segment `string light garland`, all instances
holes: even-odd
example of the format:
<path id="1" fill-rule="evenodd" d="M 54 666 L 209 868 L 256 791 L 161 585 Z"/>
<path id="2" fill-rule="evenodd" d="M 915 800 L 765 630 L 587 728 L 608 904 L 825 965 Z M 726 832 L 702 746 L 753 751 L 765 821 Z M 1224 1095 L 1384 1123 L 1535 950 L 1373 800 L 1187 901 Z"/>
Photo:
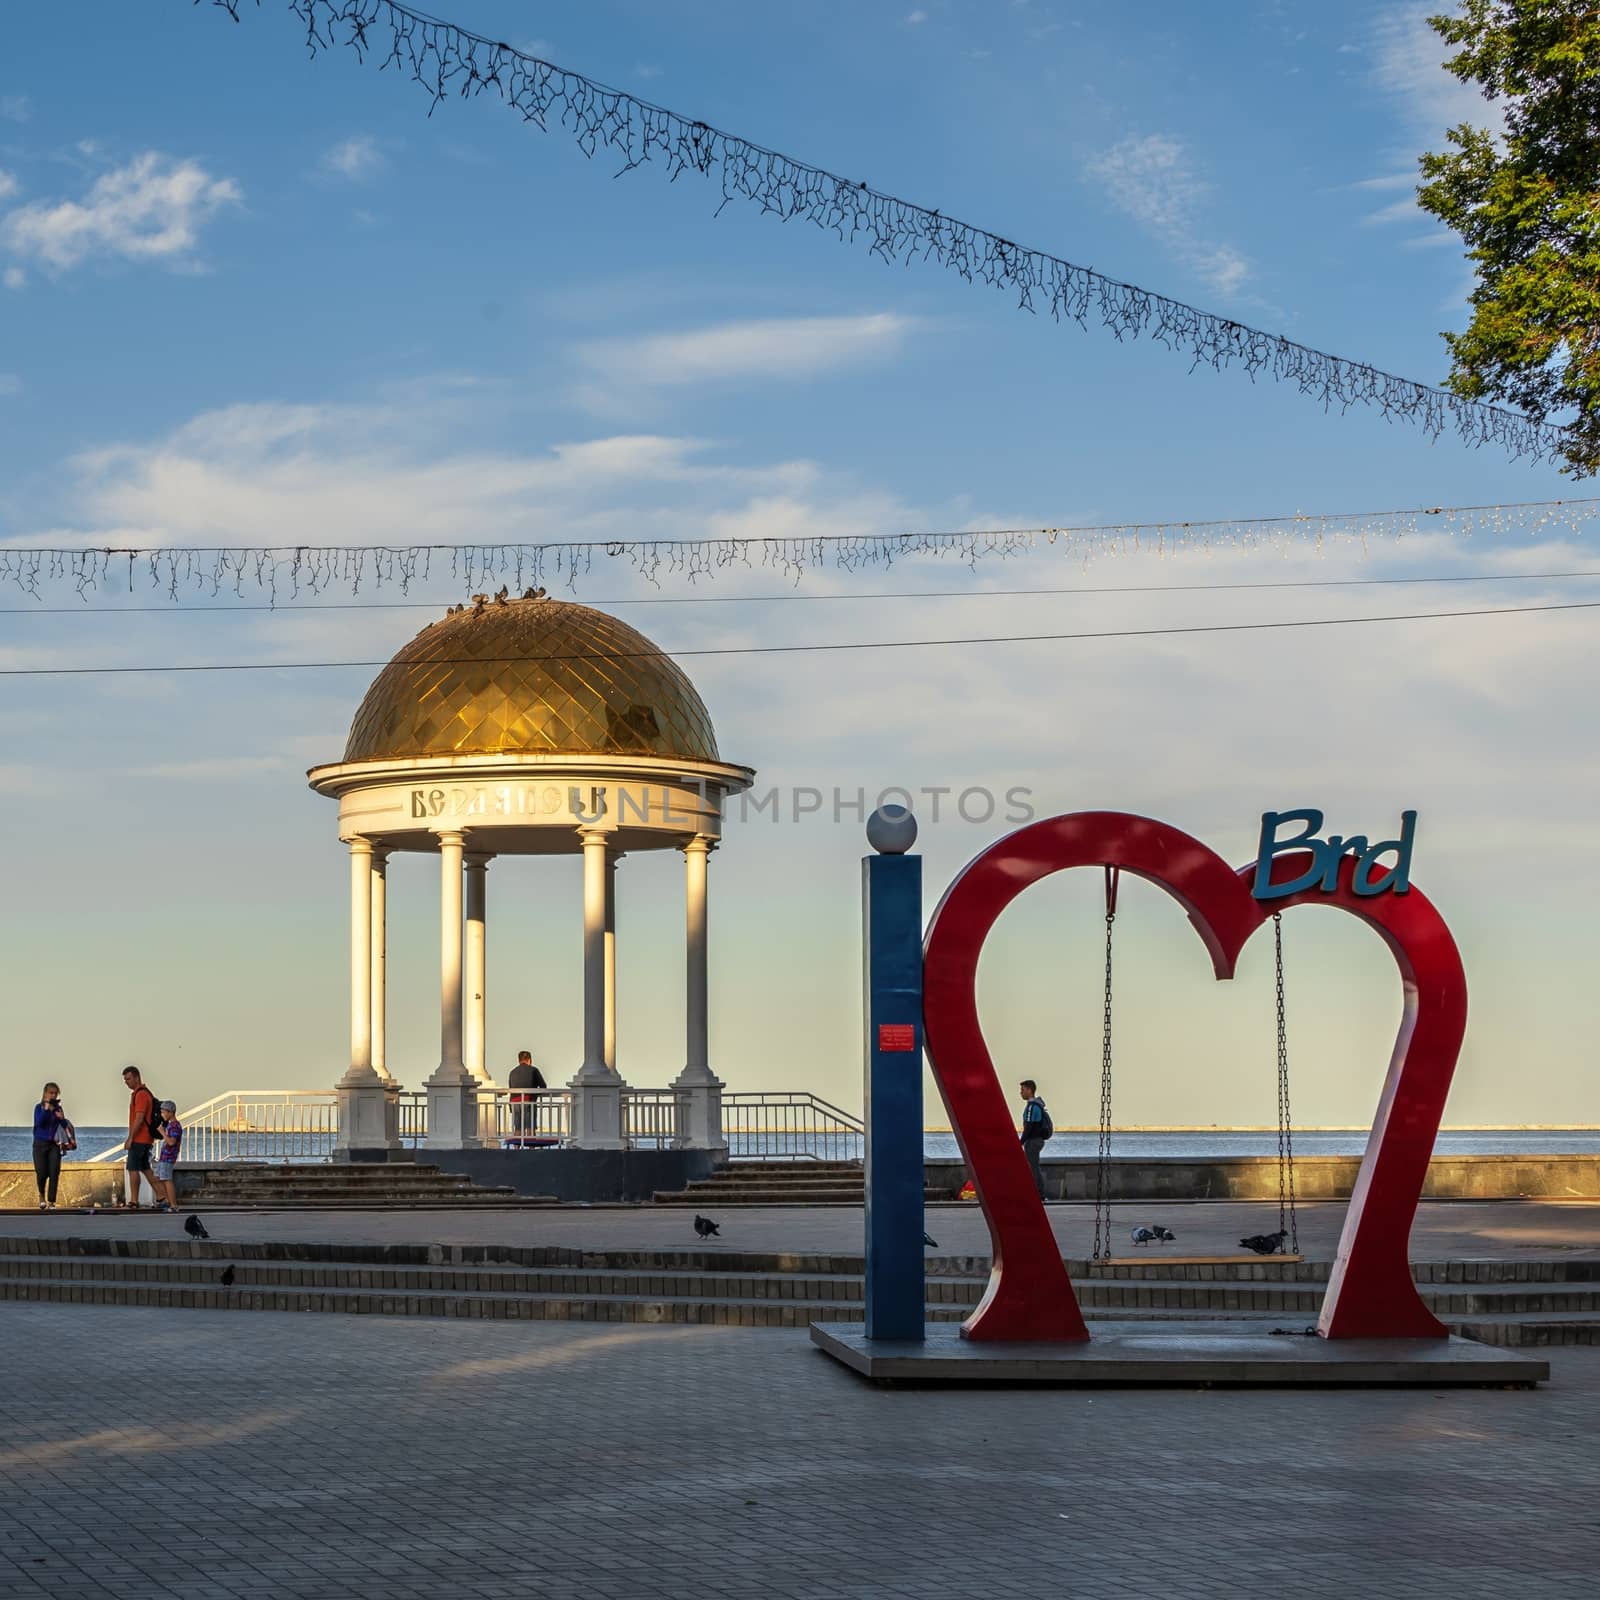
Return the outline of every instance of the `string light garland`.
<path id="1" fill-rule="evenodd" d="M 185 593 L 243 596 L 250 587 L 271 599 L 394 588 L 404 594 L 429 580 L 448 581 L 469 591 L 561 584 L 572 591 L 599 566 L 623 568 L 659 587 L 664 576 L 702 582 L 730 569 L 779 571 L 797 583 L 809 573 L 830 570 L 850 574 L 919 556 L 969 566 L 1053 547 L 1086 566 L 1094 559 L 1136 555 L 1170 556 L 1223 549 L 1281 551 L 1306 543 L 1314 548 L 1440 534 L 1452 537 L 1586 535 L 1600 516 L 1600 497 L 1502 504 L 1145 523 L 782 538 L 735 537 L 465 544 L 242 546 L 0 546 L 0 581 L 41 600 L 48 590 L 70 587 L 85 601 L 98 590 L 152 588 L 176 601 Z"/>
<path id="2" fill-rule="evenodd" d="M 913 590 L 735 595 L 683 595 L 648 597 L 585 597 L 587 604 L 605 609 L 691 605 L 765 605 L 797 602 L 820 603 L 1020 599 L 1126 595 L 1409 586 L 1418 587 L 1569 581 L 1600 578 L 1600 568 L 1508 573 L 1436 574 L 1400 577 L 1255 581 L 1104 586 L 1098 585 L 1049 586 L 1012 589 Z M 437 611 L 437 600 L 244 603 L 213 606 L 125 605 L 102 607 L 29 605 L 0 607 L 0 615 L 29 617 L 66 616 L 85 620 L 132 616 L 195 617 L 267 613 L 409 610 Z"/>
<path id="3" fill-rule="evenodd" d="M 616 177 L 651 164 L 674 181 L 688 171 L 719 184 L 722 208 L 738 199 L 786 222 L 802 218 L 850 243 L 862 242 L 886 262 L 932 261 L 965 279 L 1016 293 L 1019 307 L 1087 327 L 1096 320 L 1120 341 L 1146 336 L 1199 364 L 1288 383 L 1329 410 L 1372 407 L 1387 419 L 1413 421 L 1434 440 L 1451 427 L 1469 446 L 1498 445 L 1514 457 L 1562 461 L 1565 431 L 1511 410 L 1482 403 L 1308 346 L 1094 271 L 728 133 L 393 0 L 285 0 L 303 24 L 312 57 L 346 46 L 361 60 L 406 74 L 429 94 L 431 112 L 450 96 L 468 99 L 493 94 L 542 132 L 561 129 L 589 159 L 605 149 L 621 161 Z M 242 0 L 211 0 L 238 23 Z"/>

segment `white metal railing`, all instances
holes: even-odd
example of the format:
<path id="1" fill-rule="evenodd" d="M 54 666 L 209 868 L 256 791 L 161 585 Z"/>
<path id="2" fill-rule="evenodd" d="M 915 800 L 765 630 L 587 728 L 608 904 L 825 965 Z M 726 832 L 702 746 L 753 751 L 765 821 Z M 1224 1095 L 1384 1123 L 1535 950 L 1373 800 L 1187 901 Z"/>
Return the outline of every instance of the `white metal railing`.
<path id="1" fill-rule="evenodd" d="M 722 1094 L 722 1122 L 731 1160 L 861 1160 L 864 1153 L 864 1125 L 861 1119 L 807 1091 L 760 1091 Z"/>
<path id="2" fill-rule="evenodd" d="M 479 1090 L 479 1138 L 486 1146 L 510 1148 L 538 1148 L 567 1142 L 570 1134 L 570 1094 L 566 1089 L 512 1090 L 498 1086 Z"/>
<path id="3" fill-rule="evenodd" d="M 331 1159 L 337 1131 L 337 1099 L 333 1091 L 244 1090 L 227 1092 L 178 1115 L 183 1131 L 182 1156 L 184 1163 L 242 1161 L 323 1161 Z M 120 1143 L 87 1159 L 98 1163 L 121 1158 L 125 1147 Z"/>
<path id="4" fill-rule="evenodd" d="M 183 1158 L 188 1164 L 245 1161 L 330 1161 L 338 1136 L 338 1101 L 334 1091 L 247 1090 L 225 1093 L 178 1115 L 184 1129 Z M 722 1094 L 723 1127 L 732 1160 L 860 1160 L 864 1150 L 862 1120 L 807 1091 L 757 1091 Z M 521 1092 L 494 1085 L 478 1090 L 479 1136 L 486 1147 L 525 1148 L 569 1144 L 571 1139 L 571 1093 L 565 1088 Z M 623 1093 L 623 1135 L 631 1149 L 670 1149 L 679 1138 L 680 1097 L 673 1088 L 627 1088 Z M 417 1148 L 427 1137 L 427 1092 L 411 1089 L 398 1095 L 399 1141 Z M 98 1163 L 121 1158 L 121 1143 L 87 1158 Z"/>
<path id="5" fill-rule="evenodd" d="M 670 1149 L 675 1145 L 678 1135 L 678 1096 L 673 1089 L 630 1089 L 623 1095 L 623 1132 L 629 1148 Z"/>

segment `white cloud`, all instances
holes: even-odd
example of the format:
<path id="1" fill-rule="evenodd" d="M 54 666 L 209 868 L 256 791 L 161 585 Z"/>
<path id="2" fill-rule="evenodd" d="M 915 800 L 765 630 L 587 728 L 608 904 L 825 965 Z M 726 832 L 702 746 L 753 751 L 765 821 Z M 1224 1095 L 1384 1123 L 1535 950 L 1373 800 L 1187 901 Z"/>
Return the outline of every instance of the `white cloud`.
<path id="1" fill-rule="evenodd" d="M 716 461 L 701 440 L 633 432 L 558 443 L 536 453 L 440 452 L 438 437 L 470 427 L 476 401 L 419 385 L 372 405 L 240 405 L 201 415 L 162 439 L 95 450 L 73 459 L 73 510 L 86 527 L 49 530 L 48 544 L 281 542 L 288 527 L 309 542 L 393 543 L 403 529 L 406 543 L 630 536 L 680 536 L 715 511 L 739 511 L 755 500 L 813 493 L 818 470 L 805 460 L 736 467 Z"/>
<path id="2" fill-rule="evenodd" d="M 355 135 L 337 144 L 324 153 L 321 163 L 324 170 L 352 181 L 361 181 L 371 176 L 383 167 L 385 158 L 375 139 L 369 135 Z"/>
<path id="3" fill-rule="evenodd" d="M 1397 222 L 1411 222 L 1419 220 L 1424 216 L 1414 195 L 1408 195 L 1362 217 L 1363 226 L 1382 225 Z"/>
<path id="4" fill-rule="evenodd" d="M 0 398 L 14 396 L 21 393 L 23 386 L 21 378 L 17 374 L 6 372 L 0 372 Z"/>
<path id="5" fill-rule="evenodd" d="M 19 290 L 25 287 L 27 281 L 25 272 L 19 268 L 14 267 L 6 269 L 1 280 L 6 288 L 12 290 Z"/>
<path id="6" fill-rule="evenodd" d="M 635 76 L 641 79 L 652 79 L 659 78 L 664 70 L 658 65 L 641 63 L 635 66 L 634 70 Z"/>
<path id="7" fill-rule="evenodd" d="M 1462 83 L 1442 65 L 1453 50 L 1428 27 L 1427 17 L 1437 9 L 1432 3 L 1407 3 L 1378 14 L 1374 22 L 1372 77 L 1390 99 L 1403 134 L 1395 159 L 1407 170 L 1361 182 L 1354 187 L 1375 190 L 1414 190 L 1419 180 L 1415 165 L 1417 151 L 1446 149 L 1445 131 L 1464 122 L 1499 134 L 1505 126 L 1501 105 L 1486 99 L 1476 85 Z M 1413 193 L 1363 217 L 1363 226 L 1416 222 L 1428 231 L 1399 241 L 1403 249 L 1442 247 L 1459 241 L 1418 207 Z"/>
<path id="8" fill-rule="evenodd" d="M 925 23 L 928 19 L 928 13 L 924 10 L 918 9 L 912 11 L 906 16 L 905 20 L 908 25 L 915 26 Z"/>
<path id="9" fill-rule="evenodd" d="M 1497 131 L 1504 125 L 1498 105 L 1485 99 L 1478 87 L 1462 83 L 1442 66 L 1452 49 L 1428 27 L 1427 17 L 1440 8 L 1431 3 L 1401 5 L 1377 15 L 1374 26 L 1374 75 L 1379 86 L 1393 97 L 1412 134 L 1430 139 L 1432 148 L 1442 147 L 1444 130 L 1463 122 Z"/>
<path id="10" fill-rule="evenodd" d="M 0 168 L 0 200 L 5 200 L 17 192 L 19 185 L 14 175 Z"/>
<path id="11" fill-rule="evenodd" d="M 1086 169 L 1115 205 L 1166 246 L 1175 259 L 1218 294 L 1236 295 L 1252 274 L 1249 262 L 1235 247 L 1208 239 L 1199 213 L 1210 187 L 1198 177 L 1186 147 L 1173 137 L 1158 135 L 1132 136 L 1090 159 Z"/>
<path id="12" fill-rule="evenodd" d="M 678 333 L 593 341 L 579 345 L 574 354 L 588 376 L 578 395 L 585 403 L 602 407 L 643 391 L 686 385 L 758 379 L 802 379 L 894 354 L 921 324 L 918 319 L 890 312 L 856 316 L 767 319 L 724 323 Z"/>
<path id="13" fill-rule="evenodd" d="M 32 113 L 29 97 L 23 95 L 0 96 L 0 119 L 22 123 L 27 121 Z"/>
<path id="14" fill-rule="evenodd" d="M 221 209 L 240 200 L 239 187 L 230 179 L 215 179 L 193 160 L 180 161 L 149 151 L 94 180 L 83 201 L 38 202 L 14 210 L 0 222 L 0 247 L 55 272 L 73 268 L 96 256 L 163 262 L 172 266 L 192 265 L 201 227 Z"/>
<path id="15" fill-rule="evenodd" d="M 174 780 L 207 780 L 224 781 L 281 770 L 285 763 L 281 756 L 257 756 L 220 757 L 169 763 L 160 763 L 125 769 L 121 773 L 124 777 Z"/>

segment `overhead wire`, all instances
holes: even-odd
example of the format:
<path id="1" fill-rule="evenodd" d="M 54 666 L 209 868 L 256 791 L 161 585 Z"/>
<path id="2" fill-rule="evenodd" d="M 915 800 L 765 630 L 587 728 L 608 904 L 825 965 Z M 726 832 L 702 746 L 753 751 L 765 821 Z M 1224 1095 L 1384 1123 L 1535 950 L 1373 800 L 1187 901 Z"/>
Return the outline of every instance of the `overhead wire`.
<path id="1" fill-rule="evenodd" d="M 1600 601 L 1591 601 L 1340 618 L 1286 619 L 1250 622 L 931 639 L 821 642 L 769 645 L 690 647 L 669 652 L 608 650 L 543 656 L 547 663 L 651 659 L 667 653 L 674 659 L 940 648 L 1222 634 L 1597 610 Z M 390 664 L 388 660 L 327 660 L 100 666 L 0 667 L 0 677 L 46 677 L 380 669 Z M 526 657 L 429 657 L 428 665 L 491 665 L 525 661 Z"/>

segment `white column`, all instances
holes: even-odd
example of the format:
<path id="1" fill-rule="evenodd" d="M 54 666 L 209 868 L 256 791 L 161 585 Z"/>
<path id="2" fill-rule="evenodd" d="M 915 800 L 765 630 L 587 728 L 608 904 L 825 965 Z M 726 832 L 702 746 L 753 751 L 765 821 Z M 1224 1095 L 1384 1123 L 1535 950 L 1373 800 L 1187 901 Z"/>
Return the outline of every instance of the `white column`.
<path id="1" fill-rule="evenodd" d="M 708 860 L 716 841 L 698 834 L 684 846 L 686 866 L 686 1073 L 709 1076 L 708 1041 Z"/>
<path id="2" fill-rule="evenodd" d="M 722 1128 L 721 1096 L 724 1085 L 709 1068 L 708 1051 L 708 858 L 718 841 L 704 834 L 693 837 L 683 846 L 686 864 L 686 1064 L 672 1086 L 677 1090 L 677 1145 L 682 1148 L 726 1149 L 726 1141 Z"/>
<path id="3" fill-rule="evenodd" d="M 579 1148 L 624 1148 L 626 1144 L 622 1116 L 622 1094 L 626 1086 L 606 1062 L 606 922 L 608 833 L 603 828 L 585 826 L 578 830 L 583 844 L 584 919 L 583 934 L 584 1060 L 569 1086 L 572 1091 L 572 1141 Z"/>
<path id="4" fill-rule="evenodd" d="M 622 853 L 608 850 L 606 856 L 606 870 L 604 884 L 604 1030 L 603 1058 L 607 1067 L 613 1074 L 617 1072 L 616 1049 L 617 973 L 615 917 L 615 873 L 617 864 L 623 857 Z"/>
<path id="5" fill-rule="evenodd" d="M 349 840 L 351 879 L 351 929 L 350 938 L 351 976 L 351 1051 L 348 1078 L 376 1078 L 372 1058 L 372 895 L 371 884 L 373 848 L 369 839 L 358 837 Z"/>
<path id="6" fill-rule="evenodd" d="M 350 1065 L 336 1086 L 338 1125 L 334 1153 L 336 1159 L 350 1159 L 353 1154 L 374 1154 L 398 1148 L 398 1086 L 374 1064 L 374 849 L 370 840 L 358 836 L 350 840 Z M 377 1060 L 382 1061 L 382 1043 L 379 1039 Z"/>
<path id="7" fill-rule="evenodd" d="M 440 933 L 441 1061 L 426 1083 L 428 1107 L 427 1148 L 442 1150 L 476 1148 L 479 1144 L 476 1082 L 463 1061 L 463 861 L 465 837 L 461 831 L 445 831 L 438 834 L 441 865 Z"/>
<path id="8" fill-rule="evenodd" d="M 479 1083 L 487 1084 L 492 1081 L 486 1065 L 486 882 L 489 853 L 471 852 L 465 856 L 465 922 L 464 1061 L 466 1068 Z"/>
<path id="9" fill-rule="evenodd" d="M 440 967 L 441 1001 L 441 1072 L 461 1073 L 465 1070 L 462 1053 L 463 1031 L 462 989 L 463 949 L 463 871 L 464 835 L 459 832 L 443 832 L 439 836 L 441 870 Z"/>
<path id="10" fill-rule="evenodd" d="M 581 831 L 583 842 L 583 961 L 584 1057 L 580 1072 L 583 1077 L 606 1071 L 605 1052 L 605 905 L 608 874 L 606 833 L 598 829 L 585 829 Z"/>
<path id="11" fill-rule="evenodd" d="M 374 1069 L 385 1081 L 394 1081 L 386 1065 L 386 867 L 389 851 L 375 847 L 371 855 L 370 886 L 371 956 L 370 983 L 371 1005 L 371 1062 Z"/>

